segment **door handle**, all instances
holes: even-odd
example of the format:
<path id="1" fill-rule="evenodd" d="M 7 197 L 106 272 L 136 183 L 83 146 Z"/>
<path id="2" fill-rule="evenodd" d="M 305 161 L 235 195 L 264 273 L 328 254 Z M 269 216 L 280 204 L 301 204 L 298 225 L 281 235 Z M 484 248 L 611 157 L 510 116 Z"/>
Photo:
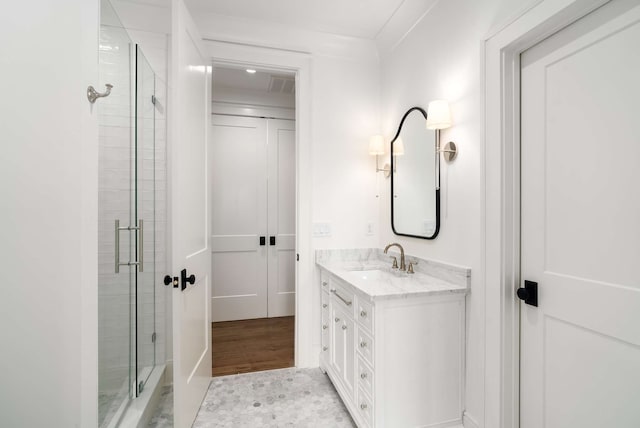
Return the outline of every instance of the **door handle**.
<path id="1" fill-rule="evenodd" d="M 270 244 L 271 246 L 275 246 L 276 244 L 276 237 L 274 236 L 270 236 L 269 241 L 270 239 Z"/>
<path id="2" fill-rule="evenodd" d="M 120 269 L 120 266 L 138 266 L 138 271 L 143 273 L 144 269 L 143 252 L 144 254 L 143 229 L 143 220 L 139 218 L 139 223 L 138 227 L 120 227 L 120 220 L 115 220 L 115 249 L 114 253 L 115 257 L 115 273 L 119 273 Z M 124 230 L 131 231 L 137 231 L 138 235 L 138 261 L 124 263 L 120 262 L 120 232 Z"/>
<path id="3" fill-rule="evenodd" d="M 184 291 L 187 287 L 187 283 L 192 284 L 192 286 L 195 282 L 195 278 L 196 280 L 194 273 L 189 276 L 187 276 L 187 271 L 188 270 L 185 269 L 181 270 L 181 291 Z"/>
<path id="4" fill-rule="evenodd" d="M 517 290 L 517 296 L 527 304 L 533 306 L 538 307 L 538 283 L 536 282 L 525 280 L 524 283 L 524 287 Z"/>
<path id="5" fill-rule="evenodd" d="M 266 237 L 264 236 L 260 236 L 259 238 L 259 242 L 260 246 L 264 246 L 266 243 Z"/>

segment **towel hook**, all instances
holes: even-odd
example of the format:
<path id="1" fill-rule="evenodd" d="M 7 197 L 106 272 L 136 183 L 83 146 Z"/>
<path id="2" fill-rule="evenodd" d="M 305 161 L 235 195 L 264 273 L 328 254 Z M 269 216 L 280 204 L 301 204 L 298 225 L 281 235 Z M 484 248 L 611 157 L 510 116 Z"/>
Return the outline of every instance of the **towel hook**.
<path id="1" fill-rule="evenodd" d="M 87 97 L 89 101 L 93 104 L 98 98 L 105 97 L 109 96 L 113 87 L 113 85 L 107 83 L 106 85 L 105 85 L 107 89 L 104 93 L 100 93 L 95 90 L 93 86 L 89 86 L 87 89 Z"/>

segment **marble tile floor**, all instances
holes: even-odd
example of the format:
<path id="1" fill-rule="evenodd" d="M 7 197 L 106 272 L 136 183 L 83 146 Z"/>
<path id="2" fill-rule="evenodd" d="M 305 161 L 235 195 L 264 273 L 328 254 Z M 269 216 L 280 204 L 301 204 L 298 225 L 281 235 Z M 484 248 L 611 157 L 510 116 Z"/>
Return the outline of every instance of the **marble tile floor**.
<path id="1" fill-rule="evenodd" d="M 287 427 L 332 428 L 353 428 L 355 425 L 329 379 L 319 368 L 305 369 L 288 368 L 284 369 L 226 376 L 213 378 L 193 426 L 195 428 L 221 427 L 236 428 L 262 427 L 277 428 Z M 159 408 L 150 423 L 149 427 L 163 428 L 172 427 L 172 394 L 171 387 L 164 387 Z"/>
<path id="2" fill-rule="evenodd" d="M 99 391 L 99 417 L 98 426 L 108 426 L 114 416 L 118 411 L 125 400 L 128 400 L 128 396 L 127 381 L 123 385 L 119 391 Z"/>

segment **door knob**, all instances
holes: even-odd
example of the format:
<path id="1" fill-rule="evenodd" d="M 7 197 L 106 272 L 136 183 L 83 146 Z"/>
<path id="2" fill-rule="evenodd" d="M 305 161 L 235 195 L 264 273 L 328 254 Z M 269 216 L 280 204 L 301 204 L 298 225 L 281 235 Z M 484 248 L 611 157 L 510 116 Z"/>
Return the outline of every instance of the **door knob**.
<path id="1" fill-rule="evenodd" d="M 187 283 L 192 284 L 192 286 L 195 282 L 195 276 L 196 275 L 192 274 L 189 276 L 187 276 L 187 271 L 188 270 L 184 269 L 181 272 L 181 290 L 184 291 L 187 287 Z"/>
<path id="2" fill-rule="evenodd" d="M 524 287 L 517 290 L 517 296 L 527 304 L 533 306 L 538 307 L 538 283 L 536 282 L 525 280 L 524 283 Z"/>

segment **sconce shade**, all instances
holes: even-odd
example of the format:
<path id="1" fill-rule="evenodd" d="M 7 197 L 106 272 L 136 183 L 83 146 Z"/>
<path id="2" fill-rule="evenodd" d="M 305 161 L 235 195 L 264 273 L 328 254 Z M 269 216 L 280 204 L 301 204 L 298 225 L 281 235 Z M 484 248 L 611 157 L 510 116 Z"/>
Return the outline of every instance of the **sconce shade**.
<path id="1" fill-rule="evenodd" d="M 382 135 L 375 135 L 370 138 L 369 145 L 369 154 L 372 155 L 384 155 L 385 151 L 384 146 L 384 139 Z"/>
<path id="2" fill-rule="evenodd" d="M 427 129 L 444 129 L 450 127 L 452 124 L 450 110 L 448 102 L 445 100 L 436 100 L 429 103 L 428 108 L 426 126 Z"/>
<path id="3" fill-rule="evenodd" d="M 401 156 L 405 153 L 403 141 L 401 137 L 398 137 L 393 143 L 393 155 L 396 156 Z"/>

